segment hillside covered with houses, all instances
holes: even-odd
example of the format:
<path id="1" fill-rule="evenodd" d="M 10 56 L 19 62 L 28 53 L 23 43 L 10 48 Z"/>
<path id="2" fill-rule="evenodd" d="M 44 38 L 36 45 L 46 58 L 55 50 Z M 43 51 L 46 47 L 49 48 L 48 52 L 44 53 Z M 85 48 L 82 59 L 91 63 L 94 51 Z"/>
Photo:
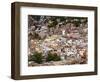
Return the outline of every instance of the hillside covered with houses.
<path id="1" fill-rule="evenodd" d="M 88 39 L 88 19 L 85 17 L 74 17 L 56 16 L 44 16 L 32 15 L 28 15 L 28 66 L 47 66 L 64 65 L 81 64 L 87 64 L 88 58 Z"/>

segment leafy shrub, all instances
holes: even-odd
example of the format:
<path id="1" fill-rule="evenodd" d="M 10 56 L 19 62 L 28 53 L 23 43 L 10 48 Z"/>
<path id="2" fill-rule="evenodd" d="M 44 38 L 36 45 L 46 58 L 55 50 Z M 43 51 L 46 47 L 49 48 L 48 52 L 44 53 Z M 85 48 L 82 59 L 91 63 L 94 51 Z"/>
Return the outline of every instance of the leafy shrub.
<path id="1" fill-rule="evenodd" d="M 39 64 L 40 64 L 44 61 L 42 60 L 43 58 L 42 53 L 34 52 L 33 55 L 32 54 L 29 58 L 29 61 L 34 61 Z"/>
<path id="2" fill-rule="evenodd" d="M 60 61 L 61 60 L 60 56 L 58 56 L 55 52 L 54 54 L 50 53 L 48 53 L 48 55 L 46 59 L 46 61 Z"/>
<path id="3" fill-rule="evenodd" d="M 55 28 L 57 24 L 58 24 L 56 20 L 53 20 L 55 21 L 51 21 L 49 24 L 48 22 L 48 27 L 51 28 Z"/>

